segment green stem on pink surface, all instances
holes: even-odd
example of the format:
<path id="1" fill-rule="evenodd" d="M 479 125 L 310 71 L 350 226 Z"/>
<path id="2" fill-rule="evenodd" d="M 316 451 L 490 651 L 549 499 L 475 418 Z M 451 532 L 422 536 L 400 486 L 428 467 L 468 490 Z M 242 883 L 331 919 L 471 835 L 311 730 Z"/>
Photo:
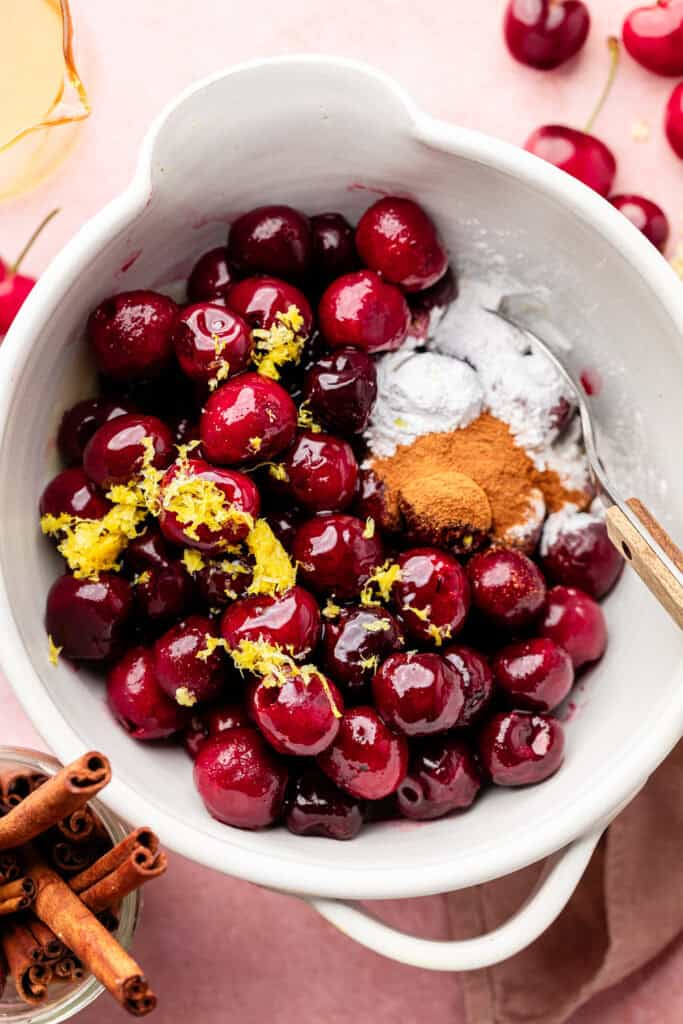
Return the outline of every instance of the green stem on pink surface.
<path id="1" fill-rule="evenodd" d="M 60 208 L 55 208 L 45 217 L 34 231 L 26 243 L 15 261 L 8 269 L 10 275 L 15 275 L 18 271 L 23 261 L 35 242 L 49 222 L 60 212 Z"/>
<path id="2" fill-rule="evenodd" d="M 610 53 L 610 66 L 607 81 L 597 104 L 584 129 L 585 133 L 590 133 L 606 102 L 610 94 L 616 75 L 618 69 L 620 53 L 620 44 L 617 37 L 610 36 L 607 41 L 608 48 Z"/>

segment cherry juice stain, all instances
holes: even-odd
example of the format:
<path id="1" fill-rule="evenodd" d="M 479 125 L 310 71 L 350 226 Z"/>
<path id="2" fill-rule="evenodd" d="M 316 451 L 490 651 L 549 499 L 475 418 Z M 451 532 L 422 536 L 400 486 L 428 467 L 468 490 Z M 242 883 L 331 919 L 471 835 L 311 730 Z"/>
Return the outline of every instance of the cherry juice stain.
<path id="1" fill-rule="evenodd" d="M 142 254 L 143 249 L 139 249 L 134 251 L 122 265 L 119 270 L 120 274 L 126 273 L 134 264 Z"/>
<path id="2" fill-rule="evenodd" d="M 599 371 L 594 368 L 587 367 L 582 370 L 580 376 L 580 380 L 585 393 L 590 397 L 598 397 L 602 391 L 603 385 L 602 377 Z"/>

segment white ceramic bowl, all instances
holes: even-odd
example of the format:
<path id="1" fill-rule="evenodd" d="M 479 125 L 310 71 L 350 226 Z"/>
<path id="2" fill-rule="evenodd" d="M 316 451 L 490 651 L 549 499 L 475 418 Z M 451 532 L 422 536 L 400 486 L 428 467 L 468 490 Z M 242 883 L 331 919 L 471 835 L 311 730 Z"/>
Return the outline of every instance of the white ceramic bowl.
<path id="1" fill-rule="evenodd" d="M 254 833 L 230 829 L 210 819 L 196 794 L 185 753 L 134 742 L 111 719 L 102 700 L 102 685 L 65 664 L 50 666 L 43 624 L 44 599 L 59 562 L 39 533 L 36 509 L 41 488 L 57 468 L 54 439 L 62 409 L 93 391 L 93 371 L 82 340 L 85 318 L 95 303 L 114 291 L 156 285 L 186 275 L 197 255 L 225 238 L 226 223 L 238 213 L 266 201 L 288 202 L 310 213 L 339 209 L 354 221 L 379 189 L 417 196 L 435 218 L 457 265 L 485 274 L 492 264 L 512 274 L 528 292 L 546 288 L 552 296 L 552 317 L 573 344 L 572 360 L 598 368 L 606 383 L 597 408 L 609 469 L 668 523 L 683 507 L 679 452 L 683 382 L 683 288 L 663 259 L 617 211 L 575 180 L 510 145 L 428 118 L 391 81 L 358 63 L 322 58 L 294 58 L 252 63 L 215 76 L 186 91 L 156 122 L 145 141 L 137 174 L 129 189 L 83 228 L 42 277 L 8 336 L 0 355 L 0 620 L 2 665 L 29 715 L 62 761 L 96 746 L 108 752 L 115 770 L 106 801 L 132 824 L 149 823 L 169 847 L 212 868 L 315 900 L 319 909 L 359 940 L 406 961 L 436 968 L 480 966 L 514 952 L 547 926 L 569 896 L 606 821 L 635 793 L 683 732 L 683 638 L 630 571 L 605 606 L 612 639 L 607 655 L 585 681 L 584 708 L 569 724 L 566 764 L 553 779 L 534 789 L 488 792 L 470 813 L 423 825 L 405 823 L 370 826 L 348 845 L 296 837 L 283 829 Z M 424 943 L 394 933 L 334 899 L 410 897 L 469 886 L 510 872 L 564 848 L 532 903 L 495 935 L 465 943 Z"/>

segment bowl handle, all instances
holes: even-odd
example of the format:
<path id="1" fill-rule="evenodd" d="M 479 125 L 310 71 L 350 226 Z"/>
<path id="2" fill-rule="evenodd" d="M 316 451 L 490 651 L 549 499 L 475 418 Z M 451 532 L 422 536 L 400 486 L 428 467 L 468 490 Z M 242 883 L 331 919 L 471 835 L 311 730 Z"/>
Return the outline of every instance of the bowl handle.
<path id="1" fill-rule="evenodd" d="M 439 941 L 416 938 L 387 926 L 353 904 L 332 899 L 309 898 L 308 902 L 329 922 L 358 943 L 386 957 L 405 964 L 432 971 L 463 971 L 479 969 L 504 961 L 528 946 L 550 926 L 567 904 L 583 874 L 605 827 L 604 822 L 600 828 L 578 839 L 548 859 L 537 884 L 527 900 L 515 915 L 500 927 L 484 935 L 462 941 Z"/>

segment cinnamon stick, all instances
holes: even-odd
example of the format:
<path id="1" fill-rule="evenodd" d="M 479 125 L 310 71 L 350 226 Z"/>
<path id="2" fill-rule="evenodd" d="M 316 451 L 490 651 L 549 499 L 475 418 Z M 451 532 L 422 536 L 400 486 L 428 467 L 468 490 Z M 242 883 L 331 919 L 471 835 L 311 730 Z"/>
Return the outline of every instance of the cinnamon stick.
<path id="1" fill-rule="evenodd" d="M 36 941 L 30 930 L 18 919 L 7 919 L 2 925 L 0 936 L 0 943 L 18 994 L 26 1002 L 32 1005 L 38 1005 L 45 1000 L 52 975 L 50 966 L 36 961 Z"/>
<path id="2" fill-rule="evenodd" d="M 95 885 L 117 868 L 132 854 L 140 850 L 144 851 L 152 858 L 156 857 L 159 846 L 159 840 L 155 833 L 147 828 L 137 828 L 86 869 L 71 879 L 69 883 L 74 892 L 80 893 Z"/>
<path id="3" fill-rule="evenodd" d="M 0 854 L 0 884 L 4 884 L 20 877 L 21 871 L 19 863 L 15 854 L 11 853 Z"/>
<path id="4" fill-rule="evenodd" d="M 84 969 L 77 957 L 67 952 L 54 966 L 53 970 L 55 979 L 67 981 L 80 980 L 84 974 Z"/>
<path id="5" fill-rule="evenodd" d="M 68 873 L 81 872 L 93 862 L 93 853 L 86 847 L 63 840 L 54 844 L 51 851 L 51 858 L 54 864 L 61 872 Z"/>
<path id="6" fill-rule="evenodd" d="M 131 1014 L 141 1016 L 153 1010 L 156 1004 L 156 999 L 138 965 L 82 902 L 63 879 L 53 871 L 34 848 L 27 848 L 27 869 L 36 886 L 35 913 L 81 961 Z"/>
<path id="7" fill-rule="evenodd" d="M 66 951 L 64 946 L 51 929 L 32 914 L 28 914 L 25 919 L 26 926 L 32 934 L 36 942 L 36 948 L 35 957 L 39 962 L 54 963 L 64 956 Z"/>
<path id="8" fill-rule="evenodd" d="M 111 771 L 108 760 L 101 753 L 89 752 L 55 774 L 27 796 L 0 819 L 0 850 L 15 848 L 24 844 L 47 830 L 82 807 L 110 781 Z"/>
<path id="9" fill-rule="evenodd" d="M 113 871 L 100 881 L 80 893 L 81 900 L 95 914 L 115 904 L 150 880 L 162 875 L 167 870 L 167 859 L 163 851 L 152 855 L 149 850 L 141 849 L 131 854 Z"/>
<path id="10" fill-rule="evenodd" d="M 35 886 L 31 878 L 25 877 L 6 883 L 0 887 L 0 916 L 5 916 L 28 908 L 35 897 Z"/>
<path id="11" fill-rule="evenodd" d="M 0 799 L 8 810 L 20 803 L 46 780 L 46 776 L 42 773 L 26 770 L 18 770 L 4 774 L 0 780 Z"/>
<path id="12" fill-rule="evenodd" d="M 96 838 L 105 838 L 106 834 L 96 815 L 89 807 L 85 806 L 75 811 L 58 824 L 59 830 L 66 840 L 70 842 L 81 843 L 88 842 Z"/>

